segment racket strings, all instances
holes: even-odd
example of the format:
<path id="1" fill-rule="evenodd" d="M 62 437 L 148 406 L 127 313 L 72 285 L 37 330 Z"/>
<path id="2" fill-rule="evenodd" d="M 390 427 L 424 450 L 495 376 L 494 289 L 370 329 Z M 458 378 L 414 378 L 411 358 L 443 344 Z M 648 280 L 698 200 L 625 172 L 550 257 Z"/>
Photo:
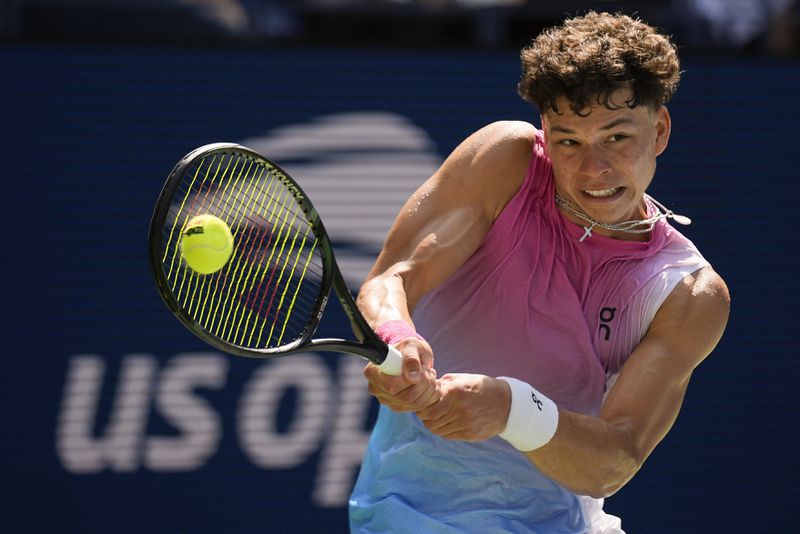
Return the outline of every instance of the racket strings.
<path id="1" fill-rule="evenodd" d="M 203 199 L 200 203 L 200 211 L 201 211 L 208 198 L 210 192 L 214 187 L 214 182 L 219 172 L 222 161 L 220 159 L 217 169 L 217 174 L 214 175 L 214 180 L 207 184 L 201 182 L 200 189 L 201 194 L 204 190 Z M 187 293 L 184 297 L 183 306 L 187 305 L 187 298 L 191 299 L 190 302 L 196 302 L 195 297 L 201 284 L 189 282 L 189 287 L 192 291 L 191 296 Z M 201 195 L 194 195 L 193 202 L 189 211 L 189 216 L 184 220 L 184 224 L 181 230 L 181 235 L 188 221 L 190 216 L 198 212 L 197 200 Z M 181 286 L 177 293 L 179 299 L 186 283 L 191 279 L 190 271 L 187 268 L 182 271 Z M 230 159 L 220 178 L 221 184 L 228 175 L 229 169 L 231 173 L 235 172 L 235 165 L 232 170 L 230 167 Z M 207 280 L 202 277 L 203 286 Z M 190 315 L 193 315 L 193 310 L 189 309 Z M 222 196 L 224 197 L 226 188 L 225 186 Z M 223 209 L 222 217 L 226 216 Z M 231 182 L 223 182 L 228 184 Z"/>
<path id="2" fill-rule="evenodd" d="M 209 332 L 225 341 L 250 348 L 273 348 L 298 339 L 306 329 L 322 288 L 323 266 L 313 229 L 280 172 L 264 162 L 237 153 L 223 154 L 217 153 L 202 159 L 186 171 L 177 189 L 164 231 L 163 268 L 177 301 L 189 316 Z M 223 219 L 231 228 L 235 244 L 233 255 L 224 268 L 213 275 L 200 275 L 181 265 L 180 237 L 188 221 L 198 213 L 211 213 Z"/>
<path id="3" fill-rule="evenodd" d="M 220 297 L 219 291 L 221 278 L 218 276 L 211 279 L 208 277 L 202 277 L 204 282 L 213 283 L 214 287 L 213 291 L 208 291 L 206 297 L 214 297 L 210 299 L 206 298 L 201 309 L 200 315 L 198 317 L 198 321 L 208 328 L 208 323 L 203 321 L 206 319 L 205 312 L 209 312 L 209 319 L 215 318 L 214 312 L 219 311 Z M 234 203 L 226 200 L 223 205 L 227 206 L 227 211 L 223 209 L 223 216 L 226 220 L 230 218 Z M 224 275 L 221 280 L 227 280 L 232 265 L 238 265 L 234 256 L 231 262 L 226 265 Z M 234 220 L 234 229 L 239 228 L 242 222 L 241 217 Z M 220 197 L 223 199 L 227 198 L 227 186 Z M 234 250 L 234 254 L 239 254 L 238 250 Z M 233 277 L 236 273 L 234 270 Z"/>
<path id="4" fill-rule="evenodd" d="M 287 229 L 287 223 L 289 219 L 290 212 L 288 208 L 293 205 L 292 200 L 288 193 L 281 197 L 276 195 L 271 195 L 270 200 L 272 203 L 271 216 L 267 219 L 274 224 L 280 220 L 281 225 L 276 232 L 269 233 L 270 239 L 275 238 L 275 246 L 259 247 L 245 246 L 251 253 L 258 248 L 263 248 L 264 252 L 270 250 L 270 256 L 267 261 L 267 265 L 282 266 L 281 271 L 281 276 L 278 281 L 274 281 L 274 276 L 277 271 L 274 267 L 270 272 L 270 277 L 267 282 L 267 287 L 272 287 L 275 283 L 280 284 L 284 276 L 288 258 L 290 258 L 297 236 L 297 232 L 292 236 Z M 216 334 L 224 338 L 230 339 L 232 335 L 232 330 L 237 317 L 242 308 L 231 310 L 229 307 L 228 313 L 225 317 L 223 322 L 227 324 L 231 329 L 221 331 L 217 330 Z M 261 303 L 258 309 L 261 311 L 262 315 L 269 316 L 269 310 L 273 309 L 272 304 L 275 300 L 276 293 L 274 291 L 269 301 L 265 313 L 264 304 L 265 299 L 261 298 Z M 247 273 L 241 272 L 240 281 L 246 285 L 253 272 L 253 261 L 248 261 L 249 268 Z M 258 233 L 256 234 L 256 238 L 262 241 L 267 234 L 261 231 L 265 227 L 261 226 Z M 256 270 L 254 280 L 258 279 L 258 274 L 266 274 L 267 270 Z M 292 244 L 287 254 L 286 250 L 286 246 L 291 236 Z M 239 292 L 240 287 L 236 286 L 236 293 L 246 296 L 247 292 Z M 285 215 L 282 220 L 276 217 L 281 212 Z M 250 331 L 253 334 L 256 325 L 254 324 Z M 274 309 L 276 314 L 281 308 L 280 306 Z M 241 339 L 233 339 L 232 341 L 241 342 Z M 275 209 L 279 205 L 281 209 L 280 212 Z M 255 308 L 250 305 L 251 313 Z M 274 333 L 274 320 L 272 330 Z M 262 283 L 264 279 L 262 275 L 261 279 Z M 233 316 L 229 313 L 234 311 Z M 237 268 L 242 266 L 237 264 Z M 248 299 L 244 299 L 245 304 Z M 246 192 L 245 197 L 249 196 Z M 251 203 L 254 200 L 250 198 Z M 300 229 L 299 225 L 296 229 Z M 238 273 L 234 272 L 234 276 Z M 241 327 L 241 320 L 239 324 Z"/>
<path id="5" fill-rule="evenodd" d="M 180 236 L 184 229 L 185 223 L 177 233 L 174 224 L 166 240 L 166 244 L 162 263 L 166 263 L 169 252 L 172 251 L 172 256 L 169 261 L 170 270 L 167 274 L 168 280 L 173 274 L 172 268 L 176 263 L 176 256 L 179 255 L 179 244 Z M 178 220 L 184 211 L 186 201 L 189 196 L 185 194 L 175 215 L 175 220 Z M 193 175 L 189 190 L 193 187 L 200 173 L 202 167 L 198 166 L 196 171 Z M 213 160 L 206 169 L 206 174 L 203 178 L 201 183 L 205 183 L 208 177 L 208 173 L 211 169 L 213 165 Z M 198 196 L 192 196 L 192 204 L 187 211 L 192 212 L 195 206 Z M 183 222 L 188 222 L 189 218 L 185 218 Z M 213 183 L 215 178 L 210 181 Z"/>
<path id="6" fill-rule="evenodd" d="M 285 216 L 277 233 L 279 237 L 283 234 L 283 239 L 277 239 L 274 247 L 270 246 L 263 248 L 263 255 L 268 249 L 270 252 L 270 257 L 265 264 L 274 266 L 270 271 L 270 276 L 266 283 L 266 287 L 272 287 L 279 286 L 283 280 L 285 272 L 295 246 L 297 237 L 297 232 L 301 228 L 298 226 L 291 240 L 290 249 L 285 253 L 285 248 L 290 238 L 291 232 L 285 230 L 286 220 L 290 212 L 287 208 L 283 210 Z M 223 332 L 223 337 L 230 338 L 230 333 L 234 331 L 234 325 L 239 311 L 249 308 L 251 317 L 254 310 L 258 310 L 262 315 L 266 315 L 272 307 L 276 294 L 274 290 L 267 306 L 267 313 L 264 313 L 264 298 L 263 296 L 258 307 L 254 306 L 247 306 L 248 298 L 243 299 L 245 306 L 239 308 L 229 322 L 226 316 L 226 323 L 231 329 Z M 245 287 L 245 291 L 239 292 L 237 286 L 237 292 L 240 296 L 240 299 L 250 293 L 253 287 L 253 282 L 248 285 L 247 281 L 251 279 L 254 265 L 259 265 L 260 268 L 262 262 L 255 263 L 251 261 L 245 261 L 247 273 L 242 273 Z M 256 276 L 252 278 L 254 283 L 261 273 L 261 278 L 262 283 L 268 270 L 263 270 L 260 274 L 259 269 L 256 269 Z M 278 279 L 273 282 L 277 266 L 280 266 L 280 275 Z M 244 316 L 242 313 L 236 326 L 239 327 Z M 289 195 L 284 195 L 284 202 L 289 199 Z M 252 337 L 255 326 L 254 324 L 250 332 Z M 273 257 L 277 251 L 277 258 L 273 262 Z M 250 253 L 257 248 L 249 247 Z M 275 233 L 269 232 L 271 240 Z M 262 243 L 266 233 L 264 232 L 261 238 Z M 241 343 L 238 339 L 234 339 L 234 342 Z M 281 309 L 280 305 L 275 309 Z M 278 249 L 279 242 L 281 248 Z M 286 208 L 285 203 L 282 207 Z M 255 298 L 252 303 L 255 304 Z"/>
<path id="7" fill-rule="evenodd" d="M 246 271 L 242 270 L 243 264 L 234 261 L 229 266 L 229 271 L 232 266 L 236 266 L 232 274 L 238 282 L 229 286 L 229 289 L 234 289 L 233 294 L 247 294 L 242 291 L 242 286 L 247 286 L 249 280 L 258 280 L 259 270 L 255 271 L 256 277 L 252 278 L 253 270 L 253 261 L 246 261 L 250 268 Z M 230 328 L 220 331 L 218 327 L 215 331 L 218 336 L 236 341 L 241 342 L 241 339 L 232 339 L 232 330 L 237 317 L 240 314 L 241 308 L 237 309 L 228 306 L 227 313 L 218 315 L 220 319 L 219 326 L 228 325 Z M 275 237 L 276 233 L 278 238 L 276 242 L 281 243 L 285 248 L 287 240 L 291 236 L 285 230 L 286 219 L 284 219 L 282 227 L 276 232 L 271 234 L 271 237 Z M 278 261 L 282 261 L 285 267 L 284 254 L 279 249 L 271 248 L 272 253 L 279 252 L 277 256 Z M 255 199 L 245 191 L 244 199 L 248 199 L 251 203 L 259 201 Z M 255 249 L 250 243 L 245 242 L 245 248 L 252 253 Z M 276 201 L 279 203 L 288 199 L 284 196 L 283 200 L 282 198 L 273 196 L 272 201 Z M 263 231 L 255 234 L 255 238 L 257 239 L 266 235 Z M 275 222 L 274 216 L 275 210 L 272 210 L 273 215 L 267 219 Z M 226 293 L 228 299 L 231 297 L 231 292 Z M 274 278 L 274 269 L 271 274 Z M 270 302 L 275 302 L 273 297 Z M 213 327 L 213 325 L 207 325 L 207 327 Z M 281 205 L 285 208 L 287 204 Z M 283 236 L 283 241 L 279 238 Z M 227 199 L 227 196 L 222 197 Z M 260 271 L 265 273 L 267 271 Z"/>
<path id="8" fill-rule="evenodd" d="M 183 295 L 182 305 L 186 307 L 188 298 L 193 303 L 200 284 L 191 282 L 193 281 L 192 276 L 193 272 L 184 268 L 181 272 L 182 276 L 176 278 L 180 280 L 180 286 L 176 289 L 173 285 L 173 291 L 178 299 Z M 194 194 L 194 199 L 187 216 L 184 220 L 184 226 L 194 214 L 211 211 L 206 205 L 210 191 L 216 188 L 214 184 L 216 180 L 217 174 L 215 174 L 213 179 L 209 184 L 201 183 L 199 194 Z M 225 180 L 229 172 L 232 174 L 236 170 L 236 166 L 230 167 L 231 160 L 229 159 L 228 164 L 225 168 L 220 177 L 220 183 L 226 184 L 218 198 L 225 198 L 229 186 L 231 182 Z M 223 219 L 227 219 L 229 215 L 223 208 L 219 213 Z M 193 291 L 191 295 L 182 293 L 188 281 L 188 289 Z M 208 277 L 197 277 L 204 284 L 208 281 Z M 223 160 L 220 161 L 216 169 L 218 173 Z M 197 201 L 202 195 L 203 200 L 198 205 Z M 177 249 L 174 253 L 175 257 L 180 253 Z M 188 313 L 192 314 L 191 308 Z M 187 196 L 190 191 L 186 191 Z M 181 233 L 184 231 L 182 226 Z"/>

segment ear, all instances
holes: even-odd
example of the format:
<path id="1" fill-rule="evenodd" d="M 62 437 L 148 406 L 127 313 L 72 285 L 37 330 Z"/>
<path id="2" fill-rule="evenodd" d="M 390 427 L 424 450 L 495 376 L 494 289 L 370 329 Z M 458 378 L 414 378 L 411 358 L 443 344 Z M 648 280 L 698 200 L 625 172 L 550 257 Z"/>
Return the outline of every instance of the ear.
<path id="1" fill-rule="evenodd" d="M 545 114 L 540 114 L 540 119 L 541 129 L 543 137 L 545 151 L 547 154 L 549 124 L 547 118 Z"/>
<path id="2" fill-rule="evenodd" d="M 656 147 L 655 145 L 656 157 L 662 154 L 668 145 L 671 131 L 671 118 L 666 106 L 661 106 L 656 112 L 656 122 L 655 126 L 656 130 Z"/>

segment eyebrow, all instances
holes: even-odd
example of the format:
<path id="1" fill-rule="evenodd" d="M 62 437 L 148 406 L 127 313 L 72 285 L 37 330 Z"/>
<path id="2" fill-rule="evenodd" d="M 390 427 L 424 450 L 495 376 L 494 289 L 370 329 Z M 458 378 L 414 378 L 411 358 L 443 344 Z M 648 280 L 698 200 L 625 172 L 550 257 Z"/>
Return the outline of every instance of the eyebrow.
<path id="1" fill-rule="evenodd" d="M 633 122 L 630 118 L 626 118 L 622 117 L 624 118 L 619 118 L 605 125 L 600 128 L 601 131 L 606 131 L 614 128 L 622 124 L 628 123 L 632 124 Z M 568 134 L 572 134 L 577 133 L 573 130 L 565 127 L 559 126 L 552 126 L 551 131 L 563 133 Z"/>

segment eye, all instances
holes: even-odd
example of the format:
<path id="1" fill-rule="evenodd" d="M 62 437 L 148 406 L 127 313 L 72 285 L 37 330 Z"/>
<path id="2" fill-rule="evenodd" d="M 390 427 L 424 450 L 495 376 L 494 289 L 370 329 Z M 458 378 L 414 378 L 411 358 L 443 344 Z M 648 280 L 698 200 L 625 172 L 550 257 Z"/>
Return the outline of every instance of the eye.
<path id="1" fill-rule="evenodd" d="M 608 138 L 609 142 L 618 142 L 628 138 L 629 136 L 630 135 L 622 134 L 614 134 Z"/>
<path id="2" fill-rule="evenodd" d="M 563 139 L 557 142 L 559 145 L 568 146 L 574 146 L 578 144 L 577 140 L 571 139 Z"/>

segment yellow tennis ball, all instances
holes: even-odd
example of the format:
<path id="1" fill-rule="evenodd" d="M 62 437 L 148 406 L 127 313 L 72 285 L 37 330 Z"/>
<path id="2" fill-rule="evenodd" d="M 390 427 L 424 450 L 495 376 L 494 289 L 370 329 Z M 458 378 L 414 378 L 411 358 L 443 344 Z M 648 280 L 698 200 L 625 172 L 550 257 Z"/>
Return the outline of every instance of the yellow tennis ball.
<path id="1" fill-rule="evenodd" d="M 218 217 L 208 214 L 202 214 L 192 218 L 182 232 L 181 245 L 182 256 L 189 267 L 200 274 L 210 274 L 218 271 L 223 268 L 232 255 L 234 246 L 233 239 L 230 229 L 226 223 Z"/>

